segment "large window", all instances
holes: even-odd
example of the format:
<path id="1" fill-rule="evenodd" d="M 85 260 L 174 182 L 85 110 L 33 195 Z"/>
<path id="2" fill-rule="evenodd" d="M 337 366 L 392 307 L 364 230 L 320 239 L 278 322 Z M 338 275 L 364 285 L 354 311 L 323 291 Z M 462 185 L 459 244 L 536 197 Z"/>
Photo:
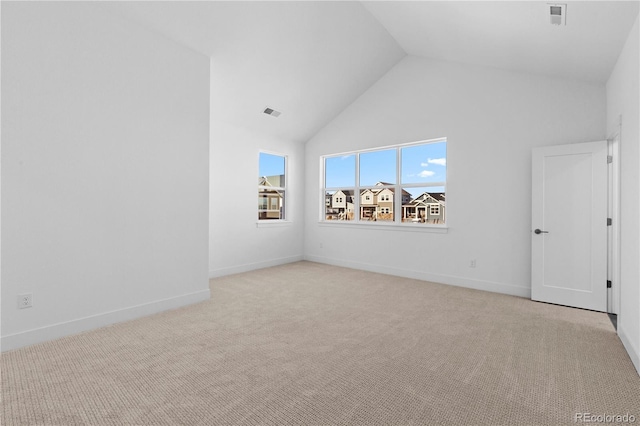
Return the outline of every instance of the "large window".
<path id="1" fill-rule="evenodd" d="M 258 196 L 258 220 L 280 220 L 285 219 L 286 174 L 286 157 L 281 155 L 272 154 L 264 152 L 260 152 L 259 157 Z"/>
<path id="2" fill-rule="evenodd" d="M 323 189 L 324 202 L 322 220 L 329 221 L 371 222 L 445 225 L 446 199 L 446 139 L 438 139 L 375 149 L 327 156 L 323 157 L 324 172 Z"/>

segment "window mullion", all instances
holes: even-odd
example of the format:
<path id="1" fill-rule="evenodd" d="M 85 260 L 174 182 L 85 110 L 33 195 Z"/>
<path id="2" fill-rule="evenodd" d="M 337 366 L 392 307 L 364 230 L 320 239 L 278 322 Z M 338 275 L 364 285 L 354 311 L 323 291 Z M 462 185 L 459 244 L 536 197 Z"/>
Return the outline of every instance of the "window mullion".
<path id="1" fill-rule="evenodd" d="M 354 222 L 359 222 L 360 220 L 360 170 L 360 154 L 356 152 L 355 163 L 355 171 L 356 175 L 355 177 L 354 200 Z"/>
<path id="2" fill-rule="evenodd" d="M 393 212 L 394 223 L 401 223 L 401 219 L 400 221 L 402 210 L 402 186 L 401 177 L 402 173 L 401 168 L 401 149 L 399 146 L 396 150 L 396 182 L 394 196 L 394 214 Z"/>

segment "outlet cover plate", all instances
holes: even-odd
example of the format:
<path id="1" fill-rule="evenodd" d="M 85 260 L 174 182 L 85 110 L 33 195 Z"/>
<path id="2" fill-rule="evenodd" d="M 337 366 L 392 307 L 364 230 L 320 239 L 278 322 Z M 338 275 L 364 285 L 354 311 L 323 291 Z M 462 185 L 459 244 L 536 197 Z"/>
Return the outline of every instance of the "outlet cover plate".
<path id="1" fill-rule="evenodd" d="M 29 308 L 33 306 L 33 295 L 31 294 L 21 294 L 23 295 L 18 295 L 17 302 L 18 300 L 18 308 L 21 309 Z"/>

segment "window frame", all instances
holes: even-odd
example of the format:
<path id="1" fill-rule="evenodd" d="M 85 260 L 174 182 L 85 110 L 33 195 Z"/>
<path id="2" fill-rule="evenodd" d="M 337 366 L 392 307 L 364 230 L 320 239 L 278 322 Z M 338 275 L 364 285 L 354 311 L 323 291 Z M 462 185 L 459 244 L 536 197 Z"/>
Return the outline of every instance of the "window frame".
<path id="1" fill-rule="evenodd" d="M 281 217 L 277 219 L 261 218 L 259 217 L 260 211 L 260 205 L 258 201 L 258 211 L 257 226 L 261 227 L 270 224 L 274 225 L 279 224 L 285 224 L 290 222 L 289 217 L 288 183 L 289 179 L 288 163 L 289 163 L 288 155 L 278 152 L 261 149 L 258 152 L 258 180 L 265 176 L 260 176 L 260 160 L 261 154 L 265 154 L 273 156 L 282 157 L 284 161 L 284 185 L 280 182 L 281 186 L 270 186 L 258 184 L 258 195 L 260 194 L 260 190 L 268 189 L 277 191 L 283 194 L 282 209 L 280 215 Z"/>
<path id="2" fill-rule="evenodd" d="M 321 200 L 325 200 L 325 193 L 340 191 L 354 191 L 354 214 L 352 220 L 327 220 L 325 216 L 326 212 L 326 206 L 324 201 L 320 203 L 319 221 L 321 225 L 353 226 L 359 228 L 364 226 L 389 228 L 394 227 L 405 230 L 425 230 L 429 232 L 447 232 L 449 225 L 447 211 L 445 223 L 420 223 L 418 227 L 413 221 L 402 222 L 403 191 L 408 188 L 442 187 L 446 195 L 448 176 L 448 141 L 447 137 L 377 147 L 373 148 L 320 155 L 320 190 Z M 446 143 L 447 152 L 446 156 L 447 160 L 444 181 L 404 183 L 402 181 L 402 149 L 408 147 L 440 143 Z M 378 151 L 388 150 L 396 149 L 396 176 L 395 183 L 376 186 L 360 186 L 360 154 Z M 394 193 L 392 198 L 393 204 L 393 221 L 378 221 L 362 220 L 361 215 L 361 200 L 364 190 L 382 189 L 389 188 Z M 342 187 L 326 187 L 326 159 L 336 157 L 348 156 L 355 155 L 355 185 Z"/>

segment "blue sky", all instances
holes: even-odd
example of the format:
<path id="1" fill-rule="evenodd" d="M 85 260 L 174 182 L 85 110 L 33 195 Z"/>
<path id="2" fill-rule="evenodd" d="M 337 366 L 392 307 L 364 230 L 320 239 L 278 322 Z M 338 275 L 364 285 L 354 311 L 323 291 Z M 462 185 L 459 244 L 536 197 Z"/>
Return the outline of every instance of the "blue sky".
<path id="1" fill-rule="evenodd" d="M 429 144 L 401 147 L 401 176 L 402 184 L 425 184 L 446 181 L 446 142 L 438 142 Z M 360 153 L 360 186 L 371 186 L 380 181 L 396 184 L 396 157 L 397 149 Z M 326 187 L 355 187 L 355 154 L 325 158 Z M 444 187 L 434 187 L 407 188 L 414 196 L 426 191 L 436 192 L 444 191 Z"/>
<path id="2" fill-rule="evenodd" d="M 285 158 L 282 156 L 275 155 L 261 152 L 259 159 L 259 178 L 265 176 L 269 176 L 280 175 L 285 174 Z"/>

